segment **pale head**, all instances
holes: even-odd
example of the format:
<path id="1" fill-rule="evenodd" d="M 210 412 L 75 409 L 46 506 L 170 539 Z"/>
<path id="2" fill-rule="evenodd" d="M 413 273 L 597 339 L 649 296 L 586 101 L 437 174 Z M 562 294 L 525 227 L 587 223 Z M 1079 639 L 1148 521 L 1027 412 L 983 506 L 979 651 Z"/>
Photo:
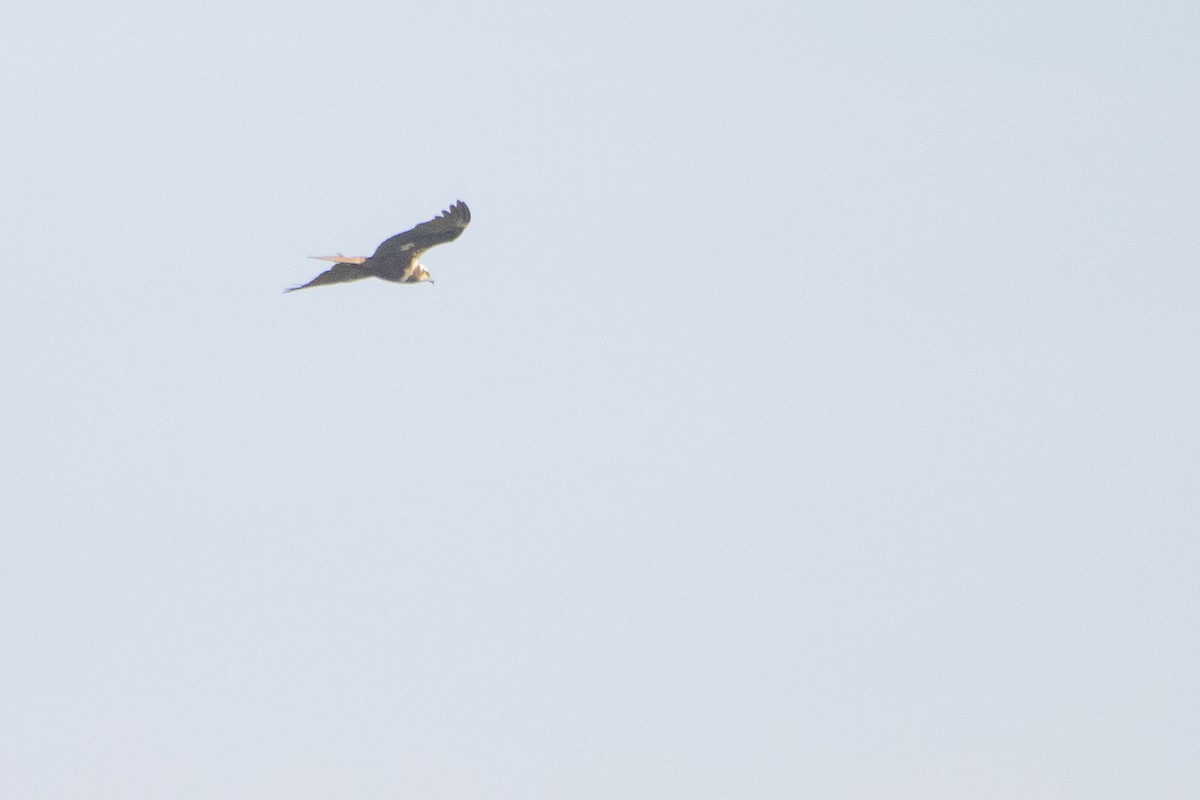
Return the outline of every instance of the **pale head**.
<path id="1" fill-rule="evenodd" d="M 413 283 L 426 282 L 434 283 L 432 276 L 426 268 L 422 265 L 418 264 L 414 268 L 411 274 L 405 282 Z"/>

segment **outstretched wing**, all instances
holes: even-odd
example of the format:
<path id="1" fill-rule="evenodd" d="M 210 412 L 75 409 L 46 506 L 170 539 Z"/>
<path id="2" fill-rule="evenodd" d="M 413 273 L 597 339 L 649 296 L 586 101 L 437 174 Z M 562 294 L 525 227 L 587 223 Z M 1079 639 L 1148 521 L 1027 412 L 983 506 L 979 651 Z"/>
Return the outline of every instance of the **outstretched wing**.
<path id="1" fill-rule="evenodd" d="M 372 277 L 372 272 L 355 263 L 337 263 L 333 268 L 319 275 L 311 281 L 305 284 L 287 289 L 284 292 L 289 292 L 316 286 L 354 281 Z"/>
<path id="2" fill-rule="evenodd" d="M 385 261 L 394 258 L 417 258 L 424 251 L 437 245 L 452 241 L 459 237 L 470 221 L 470 212 L 466 204 L 458 200 L 454 205 L 434 219 L 420 224 L 410 230 L 391 237 L 380 244 L 371 258 Z"/>

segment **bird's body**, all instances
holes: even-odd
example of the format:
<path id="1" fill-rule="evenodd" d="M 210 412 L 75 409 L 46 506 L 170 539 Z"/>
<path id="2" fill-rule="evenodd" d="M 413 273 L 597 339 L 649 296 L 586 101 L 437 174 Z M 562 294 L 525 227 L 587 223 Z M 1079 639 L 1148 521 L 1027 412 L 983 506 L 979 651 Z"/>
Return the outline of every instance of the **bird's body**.
<path id="1" fill-rule="evenodd" d="M 335 266 L 303 285 L 287 289 L 288 292 L 321 285 L 354 281 L 372 277 L 400 283 L 433 282 L 429 272 L 419 261 L 422 254 L 430 248 L 456 239 L 470 222 L 470 211 L 464 202 L 458 201 L 438 217 L 418 225 L 410 230 L 391 237 L 380 244 L 371 257 L 339 255 L 313 258 L 335 262 Z"/>

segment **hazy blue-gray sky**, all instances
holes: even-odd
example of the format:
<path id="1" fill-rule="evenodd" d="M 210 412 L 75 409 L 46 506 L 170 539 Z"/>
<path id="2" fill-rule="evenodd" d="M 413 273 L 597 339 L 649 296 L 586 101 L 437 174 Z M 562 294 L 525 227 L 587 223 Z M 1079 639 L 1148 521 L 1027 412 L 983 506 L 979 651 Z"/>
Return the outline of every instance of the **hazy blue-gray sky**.
<path id="1" fill-rule="evenodd" d="M 1200 13 L 1193 2 L 465 3 L 22 3 L 5 10 L 0 28 L 0 253 L 4 260 L 0 305 L 0 795 L 15 798 L 1033 798 L 1200 797 L 1200 424 L 1200 199 Z M 436 286 L 371 281 L 282 295 L 322 269 L 308 255 L 361 252 L 462 198 L 475 219 L 460 241 L 426 254 Z"/>

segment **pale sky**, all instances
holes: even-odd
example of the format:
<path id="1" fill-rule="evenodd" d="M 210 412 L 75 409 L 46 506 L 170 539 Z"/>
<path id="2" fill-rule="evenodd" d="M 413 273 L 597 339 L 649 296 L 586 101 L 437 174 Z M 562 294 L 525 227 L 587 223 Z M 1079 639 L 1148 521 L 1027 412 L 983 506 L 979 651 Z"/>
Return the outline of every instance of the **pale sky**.
<path id="1" fill-rule="evenodd" d="M 0 19 L 0 249 L 5 261 L 0 320 L 0 795 L 25 800 L 436 798 L 447 800 L 1180 798 L 1200 797 L 1200 330 L 1200 47 L 1200 13 L 1193 2 L 1037 2 L 341 3 L 83 3 L 14 3 Z M 283 295 L 323 269 L 307 255 L 360 254 L 462 198 L 474 216 L 462 238 L 425 255 L 437 285 L 401 286 L 374 280 Z"/>

